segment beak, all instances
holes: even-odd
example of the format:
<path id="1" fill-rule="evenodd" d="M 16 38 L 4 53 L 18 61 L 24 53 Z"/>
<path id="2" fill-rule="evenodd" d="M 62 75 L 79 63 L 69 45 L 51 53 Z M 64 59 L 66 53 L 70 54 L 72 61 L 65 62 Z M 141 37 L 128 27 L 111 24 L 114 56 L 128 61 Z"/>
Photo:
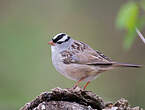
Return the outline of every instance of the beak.
<path id="1" fill-rule="evenodd" d="M 52 46 L 55 46 L 55 43 L 53 41 L 49 41 L 48 44 Z"/>

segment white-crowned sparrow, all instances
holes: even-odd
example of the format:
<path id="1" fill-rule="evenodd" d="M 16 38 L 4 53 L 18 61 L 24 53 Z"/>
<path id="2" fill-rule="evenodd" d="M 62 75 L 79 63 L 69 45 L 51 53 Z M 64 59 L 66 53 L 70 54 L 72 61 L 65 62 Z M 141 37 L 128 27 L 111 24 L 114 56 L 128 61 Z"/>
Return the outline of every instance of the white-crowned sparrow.
<path id="1" fill-rule="evenodd" d="M 139 65 L 120 63 L 113 61 L 109 58 L 105 56 L 100 52 L 92 49 L 91 47 L 84 43 L 73 39 L 71 37 L 64 33 L 60 33 L 58 34 L 52 38 L 52 41 L 50 41 L 47 43 L 51 45 L 52 57 L 52 62 L 57 71 L 59 72 L 66 77 L 72 80 L 73 80 L 77 81 L 75 85 L 76 87 L 81 81 L 85 81 L 87 82 L 85 86 L 84 85 L 84 89 L 86 88 L 90 81 L 94 80 L 99 74 L 107 70 L 109 70 L 118 67 L 140 67 L 140 65 Z"/>

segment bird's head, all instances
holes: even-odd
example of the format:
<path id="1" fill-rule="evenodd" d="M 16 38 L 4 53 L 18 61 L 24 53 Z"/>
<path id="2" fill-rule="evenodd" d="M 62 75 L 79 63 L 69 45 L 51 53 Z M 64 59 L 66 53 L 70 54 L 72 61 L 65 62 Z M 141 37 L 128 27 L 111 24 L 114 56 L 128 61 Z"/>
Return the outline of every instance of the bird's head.
<path id="1" fill-rule="evenodd" d="M 47 43 L 50 45 L 51 45 L 51 49 L 54 50 L 60 51 L 64 50 L 69 47 L 72 43 L 73 39 L 71 37 L 64 33 L 60 33 L 56 35 L 52 38 L 52 40 Z"/>
<path id="2" fill-rule="evenodd" d="M 64 33 L 60 33 L 56 35 L 52 38 L 52 40 L 48 42 L 49 45 L 54 46 L 58 45 L 62 45 L 68 42 L 70 42 L 68 41 L 72 38 L 68 36 L 68 35 Z"/>

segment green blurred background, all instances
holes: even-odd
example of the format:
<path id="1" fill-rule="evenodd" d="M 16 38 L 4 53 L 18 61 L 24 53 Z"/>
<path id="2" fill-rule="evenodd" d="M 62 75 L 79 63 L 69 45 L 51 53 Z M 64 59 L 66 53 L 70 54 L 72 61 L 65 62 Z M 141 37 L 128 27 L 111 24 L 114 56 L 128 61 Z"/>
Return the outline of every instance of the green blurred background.
<path id="1" fill-rule="evenodd" d="M 18 109 L 26 103 L 33 99 L 43 91 L 48 91 L 53 88 L 58 86 L 62 88 L 71 88 L 74 82 L 64 77 L 57 72 L 53 66 L 51 60 L 51 52 L 50 48 L 47 44 L 50 39 L 56 34 L 60 32 L 65 32 L 71 36 L 75 39 L 80 40 L 89 44 L 93 48 L 102 51 L 105 55 L 109 56 L 113 59 L 121 62 L 125 62 L 145 65 L 145 46 L 142 42 L 138 37 L 131 48 L 127 51 L 124 50 L 122 44 L 124 38 L 125 32 L 117 30 L 115 24 L 117 14 L 121 6 L 126 3 L 126 0 L 56 0 L 0 0 L 0 110 L 14 110 Z M 87 89 L 92 91 L 99 95 L 106 101 L 114 101 L 122 97 L 126 98 L 130 103 L 132 105 L 138 105 L 145 108 L 145 69 L 144 67 L 140 69 L 126 68 L 113 70 L 106 72 L 99 77 L 90 84 Z"/>

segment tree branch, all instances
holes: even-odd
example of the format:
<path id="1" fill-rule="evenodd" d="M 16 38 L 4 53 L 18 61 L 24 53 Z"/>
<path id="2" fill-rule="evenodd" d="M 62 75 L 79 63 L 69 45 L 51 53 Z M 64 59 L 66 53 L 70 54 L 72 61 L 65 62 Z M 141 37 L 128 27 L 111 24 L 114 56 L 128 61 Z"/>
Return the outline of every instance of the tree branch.
<path id="1" fill-rule="evenodd" d="M 140 38 L 143 42 L 145 45 L 145 39 L 143 35 L 139 30 L 140 29 L 136 28 L 136 31 Z"/>
<path id="2" fill-rule="evenodd" d="M 104 104 L 104 102 L 102 98 L 96 95 L 90 91 L 85 91 L 78 87 L 76 89 L 70 88 L 71 89 L 66 89 L 56 88 L 51 91 L 53 92 L 45 92 L 39 95 L 37 98 L 30 102 L 24 105 L 20 110 L 144 110 L 138 107 L 131 108 L 128 104 L 128 101 L 124 99 L 121 99 L 114 103 L 108 103 Z"/>

